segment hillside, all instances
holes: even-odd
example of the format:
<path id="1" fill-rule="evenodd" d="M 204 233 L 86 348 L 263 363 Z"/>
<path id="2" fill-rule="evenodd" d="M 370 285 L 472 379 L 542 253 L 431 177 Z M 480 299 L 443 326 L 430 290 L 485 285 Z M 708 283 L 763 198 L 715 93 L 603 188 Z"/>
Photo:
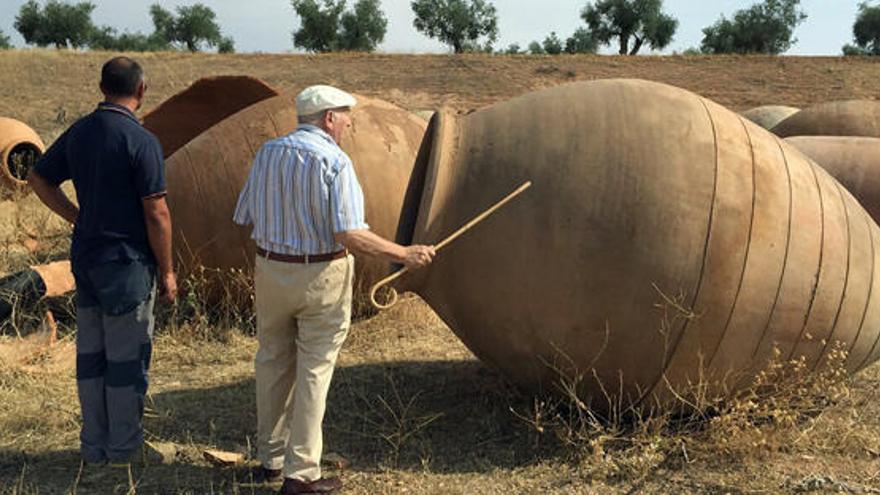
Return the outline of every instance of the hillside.
<path id="1" fill-rule="evenodd" d="M 358 93 L 381 98 L 411 110 L 429 109 L 446 104 L 460 110 L 474 109 L 537 89 L 571 81 L 607 78 L 644 78 L 689 89 L 738 111 L 765 104 L 780 104 L 801 107 L 821 101 L 856 98 L 876 98 L 880 93 L 880 62 L 868 58 L 732 56 L 726 57 L 683 56 L 661 57 L 574 56 L 398 55 L 333 54 L 329 55 L 219 55 L 176 53 L 134 54 L 143 63 L 148 79 L 147 110 L 202 77 L 229 74 L 253 75 L 282 90 L 292 90 L 316 83 L 334 84 Z M 24 120 L 50 142 L 73 119 L 91 110 L 100 96 L 97 86 L 99 69 L 110 53 L 79 53 L 30 50 L 0 52 L 0 115 Z"/>

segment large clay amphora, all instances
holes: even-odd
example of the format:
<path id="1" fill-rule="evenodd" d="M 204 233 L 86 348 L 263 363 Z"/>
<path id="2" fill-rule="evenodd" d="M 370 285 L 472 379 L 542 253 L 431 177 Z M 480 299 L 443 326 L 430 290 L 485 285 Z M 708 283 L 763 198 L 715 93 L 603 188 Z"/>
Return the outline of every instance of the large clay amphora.
<path id="1" fill-rule="evenodd" d="M 443 250 L 432 265 L 401 281 L 400 288 L 417 291 L 477 356 L 501 369 L 507 376 L 530 389 L 556 390 L 561 378 L 581 376 L 581 399 L 598 409 L 632 406 L 674 407 L 673 396 L 699 385 L 710 394 L 724 395 L 746 385 L 778 352 L 782 359 L 803 356 L 810 370 L 822 365 L 838 340 L 848 353 L 847 368 L 855 371 L 876 359 L 880 320 L 878 227 L 848 192 L 826 172 L 781 139 L 715 103 L 684 90 L 641 80 L 607 80 L 572 84 L 532 93 L 466 115 L 436 114 L 429 127 L 426 144 L 432 151 L 416 165 L 398 238 L 403 242 L 435 243 L 526 180 L 534 181 L 530 190 Z"/>

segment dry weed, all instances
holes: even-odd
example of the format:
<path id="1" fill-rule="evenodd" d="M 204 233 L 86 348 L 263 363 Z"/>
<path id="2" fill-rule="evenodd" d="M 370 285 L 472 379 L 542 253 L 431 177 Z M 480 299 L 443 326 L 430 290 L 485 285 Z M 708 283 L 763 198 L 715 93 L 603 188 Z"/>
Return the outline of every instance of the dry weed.
<path id="1" fill-rule="evenodd" d="M 704 465 L 739 465 L 788 454 L 860 456 L 870 458 L 880 455 L 880 437 L 860 415 L 866 397 L 852 393 L 853 379 L 845 368 L 847 354 L 843 343 L 834 342 L 816 370 L 811 367 L 803 356 L 788 360 L 776 349 L 770 362 L 739 392 L 731 393 L 730 384 L 744 377 L 731 375 L 711 382 L 706 372 L 699 373 L 700 380 L 676 390 L 667 384 L 675 401 L 658 407 L 649 400 L 634 400 L 600 380 L 591 363 L 586 372 L 580 371 L 562 349 L 556 348 L 557 360 L 545 363 L 558 376 L 554 397 L 536 398 L 529 410 L 512 411 L 537 434 L 536 441 L 543 441 L 550 433 L 587 472 L 589 477 L 614 483 L 622 481 L 641 483 L 660 470 L 679 470 L 697 463 Z M 655 287 L 660 297 L 658 331 L 665 337 L 683 321 L 699 317 L 682 305 L 683 295 L 669 296 Z M 604 395 L 605 403 L 597 404 L 583 396 L 587 379 L 597 384 Z M 604 342 L 596 358 L 604 349 Z"/>
<path id="2" fill-rule="evenodd" d="M 779 352 L 749 387 L 729 398 L 709 398 L 704 391 L 722 389 L 716 384 L 696 384 L 694 393 L 680 391 L 681 403 L 660 414 L 635 407 L 619 408 L 617 403 L 611 405 L 612 415 L 598 416 L 577 393 L 585 377 L 581 375 L 560 379 L 559 388 L 565 395 L 560 399 L 536 399 L 531 410 L 513 412 L 540 435 L 552 434 L 585 469 L 590 478 L 612 482 L 642 482 L 659 470 L 682 469 L 695 463 L 703 465 L 739 465 L 745 462 L 759 462 L 779 454 L 877 456 L 879 438 L 860 418 L 858 404 L 853 400 L 852 379 L 845 369 L 846 353 L 838 342 L 830 351 L 823 366 L 817 370 L 810 370 L 804 358 L 782 360 Z"/>
<path id="3" fill-rule="evenodd" d="M 199 265 L 178 281 L 179 292 L 176 304 L 169 306 L 159 306 L 157 325 L 165 331 L 180 337 L 189 336 L 197 340 L 228 340 L 232 332 L 241 332 L 248 335 L 254 334 L 256 321 L 253 306 L 253 280 L 250 274 L 241 269 L 212 269 Z"/>
<path id="4" fill-rule="evenodd" d="M 444 416 L 441 412 L 424 412 L 418 403 L 422 394 L 418 392 L 405 397 L 400 391 L 393 372 L 385 370 L 384 379 L 386 384 L 385 391 L 371 395 L 352 388 L 349 389 L 358 402 L 357 422 L 363 427 L 356 433 L 366 438 L 381 440 L 387 449 L 386 464 L 387 468 L 395 468 L 399 466 L 403 450 L 410 447 L 413 442 L 418 443 L 419 437 L 424 437 L 432 423 Z M 430 453 L 422 449 L 420 455 L 423 465 L 429 460 Z"/>

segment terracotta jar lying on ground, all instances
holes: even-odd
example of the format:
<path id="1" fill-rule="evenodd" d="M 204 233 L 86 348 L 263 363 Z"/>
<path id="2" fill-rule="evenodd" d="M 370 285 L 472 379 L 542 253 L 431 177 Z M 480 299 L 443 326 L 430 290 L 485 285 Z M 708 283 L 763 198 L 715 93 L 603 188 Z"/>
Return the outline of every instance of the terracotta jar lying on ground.
<path id="1" fill-rule="evenodd" d="M 782 121 L 772 128 L 772 132 L 781 137 L 803 136 L 810 135 L 880 137 L 880 102 L 871 100 L 849 100 L 828 102 L 806 108 Z"/>
<path id="2" fill-rule="evenodd" d="M 647 81 L 607 80 L 566 85 L 529 94 L 461 116 L 441 112 L 430 122 L 428 137 L 431 153 L 417 164 L 399 240 L 433 244 L 527 179 L 534 187 L 444 250 L 431 266 L 399 281 L 399 286 L 419 293 L 476 355 L 500 368 L 507 376 L 532 389 L 556 390 L 562 375 L 582 375 L 581 399 L 597 410 L 635 405 L 675 407 L 674 392 L 687 396 L 700 381 L 709 395 L 725 395 L 750 383 L 779 349 L 781 360 L 803 356 L 810 371 L 824 364 L 837 341 L 850 354 L 844 365 L 852 372 L 877 359 L 880 325 L 879 229 L 855 199 L 834 179 L 791 146 L 737 114 L 685 90 Z"/>

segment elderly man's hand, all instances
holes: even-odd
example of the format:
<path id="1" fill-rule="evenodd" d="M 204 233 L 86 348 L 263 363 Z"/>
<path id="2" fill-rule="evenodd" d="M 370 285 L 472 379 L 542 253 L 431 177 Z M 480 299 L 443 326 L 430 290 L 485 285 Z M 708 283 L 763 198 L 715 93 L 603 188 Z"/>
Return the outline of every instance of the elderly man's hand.
<path id="1" fill-rule="evenodd" d="M 436 254 L 434 246 L 416 245 L 405 247 L 406 253 L 403 263 L 407 269 L 412 270 L 426 266 L 432 262 L 433 258 Z"/>

